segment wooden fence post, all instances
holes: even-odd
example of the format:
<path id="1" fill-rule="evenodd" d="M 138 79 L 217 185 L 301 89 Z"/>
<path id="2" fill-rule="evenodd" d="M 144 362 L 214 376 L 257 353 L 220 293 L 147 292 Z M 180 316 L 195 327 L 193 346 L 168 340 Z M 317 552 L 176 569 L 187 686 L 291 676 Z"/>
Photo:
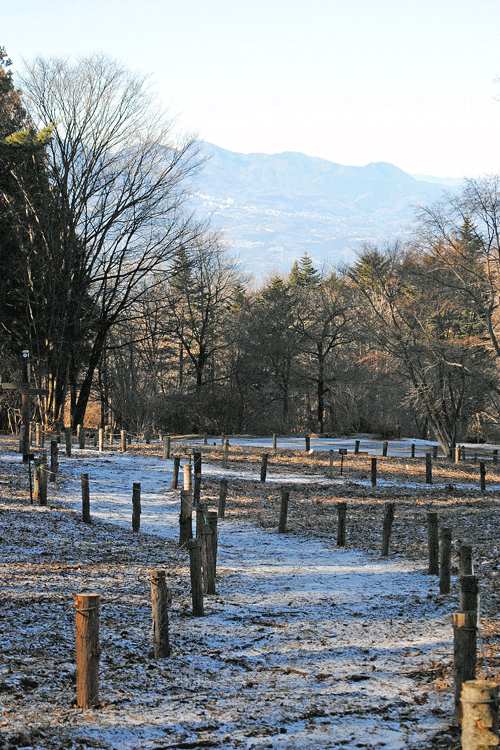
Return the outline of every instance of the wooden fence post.
<path id="1" fill-rule="evenodd" d="M 394 502 L 387 502 L 385 505 L 385 509 L 383 526 L 382 539 L 382 543 L 381 556 L 385 557 L 389 555 L 390 539 L 391 539 L 392 527 L 394 516 Z"/>
<path id="2" fill-rule="evenodd" d="M 334 450 L 329 450 L 329 478 L 333 479 L 334 471 L 333 467 L 334 459 Z"/>
<path id="3" fill-rule="evenodd" d="M 384 441 L 383 443 L 382 450 L 382 456 L 385 457 L 387 456 L 388 448 L 388 441 Z"/>
<path id="4" fill-rule="evenodd" d="M 195 616 L 204 616 L 203 595 L 202 559 L 201 550 L 202 543 L 201 539 L 193 539 L 186 542 L 190 557 L 190 567 L 191 587 L 193 614 Z"/>
<path id="5" fill-rule="evenodd" d="M 481 680 L 466 680 L 462 686 L 461 700 L 462 712 L 462 727 L 461 744 L 462 750 L 497 750 L 499 742 L 498 738 L 499 724 L 498 708 L 499 704 L 499 685 L 493 681 Z"/>
<path id="6" fill-rule="evenodd" d="M 99 595 L 94 593 L 76 594 L 74 603 L 75 611 L 76 672 L 77 706 L 84 709 L 91 708 L 98 704 L 99 682 L 99 658 L 100 654 L 99 639 Z"/>
<path id="7" fill-rule="evenodd" d="M 371 461 L 371 483 L 372 487 L 375 487 L 377 483 L 377 458 L 372 456 Z"/>
<path id="8" fill-rule="evenodd" d="M 310 450 L 310 437 L 311 436 L 307 435 L 305 437 L 305 448 L 306 452 L 309 452 Z"/>
<path id="9" fill-rule="evenodd" d="M 89 482 L 89 477 L 88 473 L 82 473 L 81 476 L 82 500 L 82 518 L 85 523 L 91 523 L 90 510 L 90 505 Z"/>
<path id="10" fill-rule="evenodd" d="M 455 445 L 454 458 L 454 463 L 459 465 L 461 453 L 461 446 L 458 444 Z"/>
<path id="11" fill-rule="evenodd" d="M 170 444 L 171 440 L 170 436 L 164 436 L 163 439 L 163 460 L 168 460 L 170 457 Z"/>
<path id="12" fill-rule="evenodd" d="M 228 467 L 229 442 L 227 438 L 224 441 L 223 446 L 222 467 L 223 468 L 227 469 Z"/>
<path id="13" fill-rule="evenodd" d="M 193 538 L 192 523 L 192 499 L 190 490 L 181 490 L 181 501 L 179 523 L 180 528 L 179 531 L 179 546 L 183 546 L 187 541 Z"/>
<path id="14" fill-rule="evenodd" d="M 218 515 L 216 511 L 209 511 L 207 515 L 207 523 L 211 530 L 212 536 L 212 560 L 213 570 L 214 586 L 215 584 L 217 565 L 218 539 Z"/>
<path id="15" fill-rule="evenodd" d="M 264 452 L 261 456 L 261 464 L 260 481 L 265 483 L 266 479 L 267 472 L 268 458 L 268 454 Z"/>
<path id="16" fill-rule="evenodd" d="M 35 430 L 36 440 L 36 444 L 39 448 L 43 447 L 42 442 L 42 426 L 40 423 L 36 423 Z"/>
<path id="17" fill-rule="evenodd" d="M 58 444 L 56 439 L 51 440 L 50 453 L 51 457 L 50 470 L 50 481 L 55 482 L 57 474 L 58 468 Z"/>
<path id="18" fill-rule="evenodd" d="M 411 445 L 411 458 L 415 458 L 415 445 L 413 442 Z"/>
<path id="19" fill-rule="evenodd" d="M 346 522 L 347 502 L 338 502 L 337 505 L 338 522 L 337 525 L 337 546 L 341 547 L 345 547 L 346 529 Z"/>
<path id="20" fill-rule="evenodd" d="M 85 430 L 81 424 L 79 427 L 78 439 L 79 443 L 79 448 L 83 450 L 84 448 L 85 450 Z"/>
<path id="21" fill-rule="evenodd" d="M 432 484 L 432 458 L 431 453 L 427 452 L 425 455 L 426 467 L 426 480 L 425 480 L 427 484 Z"/>
<path id="22" fill-rule="evenodd" d="M 192 487 L 192 477 L 191 464 L 184 464 L 183 469 L 183 486 L 184 490 L 188 490 L 191 491 Z"/>
<path id="23" fill-rule="evenodd" d="M 127 449 L 127 437 L 125 429 L 120 431 L 121 445 L 121 453 L 125 453 Z"/>
<path id="24" fill-rule="evenodd" d="M 454 651 L 453 672 L 455 717 L 455 723 L 461 726 L 462 720 L 461 692 L 463 683 L 475 679 L 477 655 L 477 611 L 472 611 L 454 613 L 452 618 Z"/>
<path id="25" fill-rule="evenodd" d="M 102 453 L 104 450 L 104 430 L 101 428 L 99 428 L 98 433 L 98 451 Z"/>
<path id="26" fill-rule="evenodd" d="M 40 506 L 47 506 L 47 480 L 48 480 L 47 457 L 45 451 L 41 458 L 35 462 L 34 489 L 34 501 L 39 503 Z"/>
<path id="27" fill-rule="evenodd" d="M 356 455 L 360 454 L 359 453 L 360 444 L 360 440 L 355 440 L 354 453 Z"/>
<path id="28" fill-rule="evenodd" d="M 173 467 L 172 480 L 171 489 L 177 489 L 178 483 L 178 479 L 180 467 L 180 456 L 173 456 Z"/>
<path id="29" fill-rule="evenodd" d="M 193 457 L 194 478 L 193 497 L 193 506 L 196 507 L 200 501 L 201 486 L 202 472 L 202 456 L 201 452 L 194 452 Z"/>
<path id="30" fill-rule="evenodd" d="M 498 449 L 494 449 L 493 452 L 493 464 L 497 464 L 498 462 Z"/>
<path id="31" fill-rule="evenodd" d="M 431 575 L 439 575 L 439 542 L 438 519 L 438 513 L 429 511 L 427 514 L 427 525 L 428 547 L 428 573 Z"/>
<path id="32" fill-rule="evenodd" d="M 433 458 L 436 459 L 438 458 L 438 446 L 433 446 L 432 455 L 433 453 Z"/>
<path id="33" fill-rule="evenodd" d="M 462 612 L 477 611 L 478 607 L 478 598 L 479 594 L 478 577 L 474 575 L 466 575 L 460 577 L 459 581 L 460 599 L 460 611 Z"/>
<path id="34" fill-rule="evenodd" d="M 452 529 L 449 527 L 444 527 L 441 532 L 441 545 L 440 578 L 439 587 L 440 595 L 445 595 L 450 593 L 451 565 L 452 539 Z"/>
<path id="35" fill-rule="evenodd" d="M 132 532 L 140 532 L 141 499 L 141 483 L 133 483 L 133 488 L 132 503 L 133 507 L 132 512 Z"/>
<path id="36" fill-rule="evenodd" d="M 289 493 L 286 489 L 281 489 L 281 496 L 280 515 L 279 520 L 278 533 L 286 533 L 286 528 L 287 518 L 289 499 Z"/>
<path id="37" fill-rule="evenodd" d="M 224 520 L 225 514 L 225 510 L 228 488 L 228 479 L 224 478 L 220 482 L 220 487 L 218 509 L 218 517 Z"/>
<path id="38" fill-rule="evenodd" d="M 486 472 L 485 463 L 484 461 L 480 461 L 480 488 L 481 492 L 485 492 L 486 488 Z"/>
<path id="39" fill-rule="evenodd" d="M 277 449 L 277 438 L 276 433 L 273 433 L 273 444 L 272 442 L 273 451 L 276 451 Z"/>
<path id="40" fill-rule="evenodd" d="M 200 529 L 200 537 L 202 544 L 202 560 L 204 588 L 206 595 L 213 595 L 216 593 L 215 578 L 215 559 L 213 530 L 208 521 L 208 511 L 204 511 L 204 521 Z"/>
<path id="41" fill-rule="evenodd" d="M 153 631 L 154 659 L 164 658 L 170 656 L 169 632 L 168 609 L 168 590 L 165 577 L 165 570 L 155 570 L 150 573 Z"/>

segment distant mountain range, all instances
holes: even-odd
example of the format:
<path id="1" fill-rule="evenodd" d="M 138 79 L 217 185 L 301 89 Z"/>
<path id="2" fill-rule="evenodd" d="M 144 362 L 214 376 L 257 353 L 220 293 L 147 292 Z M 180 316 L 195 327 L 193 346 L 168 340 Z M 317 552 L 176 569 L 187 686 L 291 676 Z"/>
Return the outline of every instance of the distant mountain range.
<path id="1" fill-rule="evenodd" d="M 363 242 L 377 242 L 403 235 L 412 220 L 417 206 L 430 204 L 442 197 L 444 190 L 453 190 L 461 181 L 410 175 L 390 163 L 378 162 L 361 167 L 340 165 L 327 160 L 293 152 L 269 155 L 260 153 L 242 154 L 229 151 L 205 142 L 202 149 L 208 158 L 191 200 L 200 218 L 211 214 L 213 226 L 224 230 L 233 255 L 238 257 L 244 270 L 251 271 L 259 280 L 275 270 L 287 273 L 295 260 L 307 251 L 316 266 L 352 260 Z"/>

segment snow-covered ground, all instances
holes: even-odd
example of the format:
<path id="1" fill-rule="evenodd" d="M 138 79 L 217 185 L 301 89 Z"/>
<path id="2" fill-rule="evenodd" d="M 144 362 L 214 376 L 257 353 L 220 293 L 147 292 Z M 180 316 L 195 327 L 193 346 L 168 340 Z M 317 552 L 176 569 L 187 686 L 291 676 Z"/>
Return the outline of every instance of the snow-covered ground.
<path id="1" fill-rule="evenodd" d="M 340 550 L 322 541 L 276 534 L 226 520 L 219 523 L 217 596 L 207 597 L 205 618 L 185 617 L 185 610 L 173 600 L 171 624 L 172 656 L 164 662 L 169 688 L 160 694 L 152 679 L 147 694 L 134 692 L 134 684 L 124 685 L 122 704 L 132 703 L 133 710 L 110 710 L 99 713 L 86 712 L 85 736 L 95 747 L 122 750 L 176 747 L 262 748 L 323 750 L 327 748 L 424 748 L 430 735 L 452 722 L 453 702 L 449 692 L 438 693 L 421 678 L 451 656 L 450 599 L 438 597 L 436 579 L 427 575 L 419 562 L 379 558 L 360 551 Z M 70 460 L 61 455 L 57 500 L 81 508 L 80 473 L 90 474 L 91 515 L 130 528 L 133 482 L 141 482 L 141 530 L 175 541 L 178 537 L 179 493 L 171 490 L 172 462 L 139 455 L 74 450 Z M 230 475 L 228 471 L 205 465 L 203 475 Z M 101 691 L 113 693 L 104 669 Z M 270 481 L 284 481 L 284 477 L 270 471 Z M 311 477 L 294 476 L 293 481 L 312 481 Z"/>

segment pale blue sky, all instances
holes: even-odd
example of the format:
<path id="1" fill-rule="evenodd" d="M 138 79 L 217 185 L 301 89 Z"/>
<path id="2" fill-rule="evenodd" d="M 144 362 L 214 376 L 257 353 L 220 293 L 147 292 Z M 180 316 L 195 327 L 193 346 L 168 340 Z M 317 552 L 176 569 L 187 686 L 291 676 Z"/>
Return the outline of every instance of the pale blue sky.
<path id="1" fill-rule="evenodd" d="M 274 153 L 291 149 L 345 164 L 363 165 L 371 161 L 389 161 L 409 172 L 449 176 L 463 176 L 500 173 L 500 101 L 500 83 L 494 83 L 500 72 L 500 0 L 217 0 L 26 0 L 0 14 L 0 45 L 4 46 L 18 68 L 23 58 L 83 55 L 98 51 L 123 61 L 128 67 L 150 73 L 162 99 L 185 130 L 196 132 L 201 138 L 233 151 Z"/>

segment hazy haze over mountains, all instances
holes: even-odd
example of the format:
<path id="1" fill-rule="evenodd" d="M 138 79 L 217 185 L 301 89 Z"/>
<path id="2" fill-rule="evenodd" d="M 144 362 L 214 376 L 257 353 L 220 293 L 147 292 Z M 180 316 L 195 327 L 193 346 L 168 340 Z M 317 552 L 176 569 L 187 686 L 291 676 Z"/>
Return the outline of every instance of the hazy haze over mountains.
<path id="1" fill-rule="evenodd" d="M 446 190 L 452 190 L 449 181 L 430 177 L 416 179 L 392 164 L 381 162 L 371 163 L 363 167 L 346 166 L 293 151 L 270 155 L 260 153 L 242 154 L 229 151 L 204 142 L 203 151 L 208 157 L 192 199 L 199 216 L 211 215 L 213 227 L 224 229 L 231 253 L 240 259 L 243 268 L 261 279 L 274 270 L 288 272 L 294 261 L 306 251 L 317 266 L 353 259 L 361 244 L 395 237 L 404 233 L 413 218 L 416 206 L 436 202 Z"/>

